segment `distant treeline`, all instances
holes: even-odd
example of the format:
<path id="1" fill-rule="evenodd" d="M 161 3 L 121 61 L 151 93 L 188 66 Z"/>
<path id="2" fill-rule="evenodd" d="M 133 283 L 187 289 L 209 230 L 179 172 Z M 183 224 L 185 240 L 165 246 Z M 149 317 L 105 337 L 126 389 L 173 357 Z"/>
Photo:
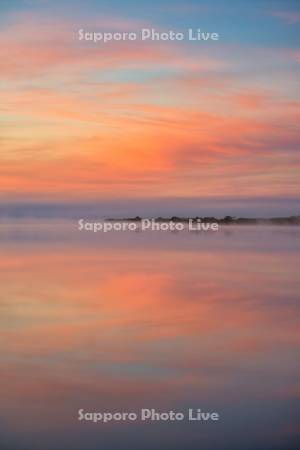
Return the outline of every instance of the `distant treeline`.
<path id="1" fill-rule="evenodd" d="M 157 217 L 155 220 L 158 222 L 188 222 L 191 220 L 194 222 L 211 223 L 215 223 L 227 225 L 232 225 L 236 224 L 241 225 L 261 224 L 292 225 L 300 225 L 300 215 L 295 216 L 283 217 L 267 218 L 239 218 L 232 216 L 226 216 L 220 219 L 213 217 L 196 217 L 190 218 L 174 216 L 169 218 L 163 217 Z M 139 216 L 135 216 L 137 217 L 118 219 L 106 219 L 112 221 L 127 221 L 136 222 L 144 220 Z"/>

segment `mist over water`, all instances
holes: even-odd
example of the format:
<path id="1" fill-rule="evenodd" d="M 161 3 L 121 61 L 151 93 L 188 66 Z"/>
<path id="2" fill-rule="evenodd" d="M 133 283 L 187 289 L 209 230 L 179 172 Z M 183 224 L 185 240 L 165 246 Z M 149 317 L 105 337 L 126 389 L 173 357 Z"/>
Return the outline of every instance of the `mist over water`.
<path id="1" fill-rule="evenodd" d="M 278 226 L 222 227 L 219 232 L 137 233 L 78 233 L 76 221 L 46 222 L 30 220 L 2 223 L 0 230 L 1 259 L 0 292 L 0 370 L 1 374 L 0 443 L 7 450 L 114 449 L 118 447 L 146 449 L 244 449 L 259 450 L 295 448 L 300 435 L 297 426 L 299 414 L 300 281 L 298 276 L 300 240 L 299 227 Z M 189 408 L 200 408 L 206 411 L 217 411 L 221 417 L 218 422 L 196 423 L 191 422 L 123 423 L 96 424 L 78 421 L 79 408 L 89 411 L 138 411 L 142 408 L 154 408 L 160 411 L 185 411 Z"/>

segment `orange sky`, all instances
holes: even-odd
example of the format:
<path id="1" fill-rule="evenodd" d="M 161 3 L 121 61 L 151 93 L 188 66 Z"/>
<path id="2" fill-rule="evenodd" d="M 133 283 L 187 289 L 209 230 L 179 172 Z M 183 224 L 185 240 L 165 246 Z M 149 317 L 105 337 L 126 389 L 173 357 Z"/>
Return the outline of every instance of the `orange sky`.
<path id="1" fill-rule="evenodd" d="M 33 13 L 26 11 L 7 11 L 1 23 L 0 38 L 1 197 L 7 199 L 29 198 L 60 199 L 76 198 L 163 197 L 263 196 L 278 197 L 298 195 L 299 137 L 300 100 L 297 79 L 299 75 L 299 50 L 277 45 L 276 38 L 269 47 L 250 42 L 228 43 L 225 39 L 213 45 L 169 42 L 115 42 L 108 45 L 78 42 L 76 31 L 84 24 L 89 28 L 135 29 L 149 23 L 143 16 L 134 20 L 115 16 L 96 20 L 90 15 L 81 20 L 77 17 L 53 17 L 41 8 Z M 277 28 L 284 25 L 288 31 L 299 24 L 285 15 L 269 13 L 270 31 L 276 36 Z"/>

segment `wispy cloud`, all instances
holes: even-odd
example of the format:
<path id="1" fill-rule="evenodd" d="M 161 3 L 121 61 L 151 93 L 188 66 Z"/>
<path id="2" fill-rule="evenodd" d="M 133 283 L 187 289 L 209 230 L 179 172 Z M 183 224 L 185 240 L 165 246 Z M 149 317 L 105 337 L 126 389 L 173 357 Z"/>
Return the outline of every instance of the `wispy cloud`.
<path id="1" fill-rule="evenodd" d="M 273 16 L 278 18 L 282 20 L 284 22 L 290 25 L 292 25 L 296 24 L 300 22 L 300 12 L 298 11 L 275 11 L 271 13 Z"/>
<path id="2" fill-rule="evenodd" d="M 248 45 L 246 50 L 241 44 L 230 45 L 223 43 L 211 48 L 184 43 L 164 42 L 117 42 L 107 45 L 83 44 L 78 41 L 76 33 L 81 25 L 77 19 L 50 17 L 45 14 L 16 13 L 11 15 L 0 32 L 0 65 L 2 125 L 0 129 L 1 141 L 2 194 L 6 196 L 31 195 L 53 196 L 62 193 L 66 198 L 75 193 L 81 198 L 114 197 L 121 192 L 125 197 L 198 196 L 212 196 L 220 192 L 229 196 L 237 192 L 243 195 L 286 195 L 295 191 L 296 181 L 297 149 L 299 145 L 299 96 L 293 87 L 296 83 L 295 64 L 298 52 L 289 48 L 270 48 Z M 125 30 L 142 25 L 143 21 L 107 17 L 98 20 L 90 17 L 90 27 L 108 26 Z"/>

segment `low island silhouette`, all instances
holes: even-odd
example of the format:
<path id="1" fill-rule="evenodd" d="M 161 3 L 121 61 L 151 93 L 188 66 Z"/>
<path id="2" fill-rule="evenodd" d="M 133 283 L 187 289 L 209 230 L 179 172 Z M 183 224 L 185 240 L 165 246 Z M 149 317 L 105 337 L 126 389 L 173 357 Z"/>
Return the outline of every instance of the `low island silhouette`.
<path id="1" fill-rule="evenodd" d="M 181 217 L 177 216 L 167 217 L 160 217 L 154 218 L 155 221 L 160 222 L 190 222 L 188 221 L 207 223 L 217 223 L 221 225 L 253 225 L 262 224 L 271 225 L 269 224 L 278 225 L 300 225 L 300 215 L 291 216 L 285 217 L 261 218 L 253 218 L 237 217 L 228 215 L 222 218 L 218 218 L 211 216 L 205 217 L 207 216 L 202 217 L 198 216 L 194 217 Z M 118 221 L 139 222 L 145 219 L 139 216 L 135 216 L 137 217 L 121 218 L 117 219 L 115 218 L 105 219 L 108 221 Z"/>

